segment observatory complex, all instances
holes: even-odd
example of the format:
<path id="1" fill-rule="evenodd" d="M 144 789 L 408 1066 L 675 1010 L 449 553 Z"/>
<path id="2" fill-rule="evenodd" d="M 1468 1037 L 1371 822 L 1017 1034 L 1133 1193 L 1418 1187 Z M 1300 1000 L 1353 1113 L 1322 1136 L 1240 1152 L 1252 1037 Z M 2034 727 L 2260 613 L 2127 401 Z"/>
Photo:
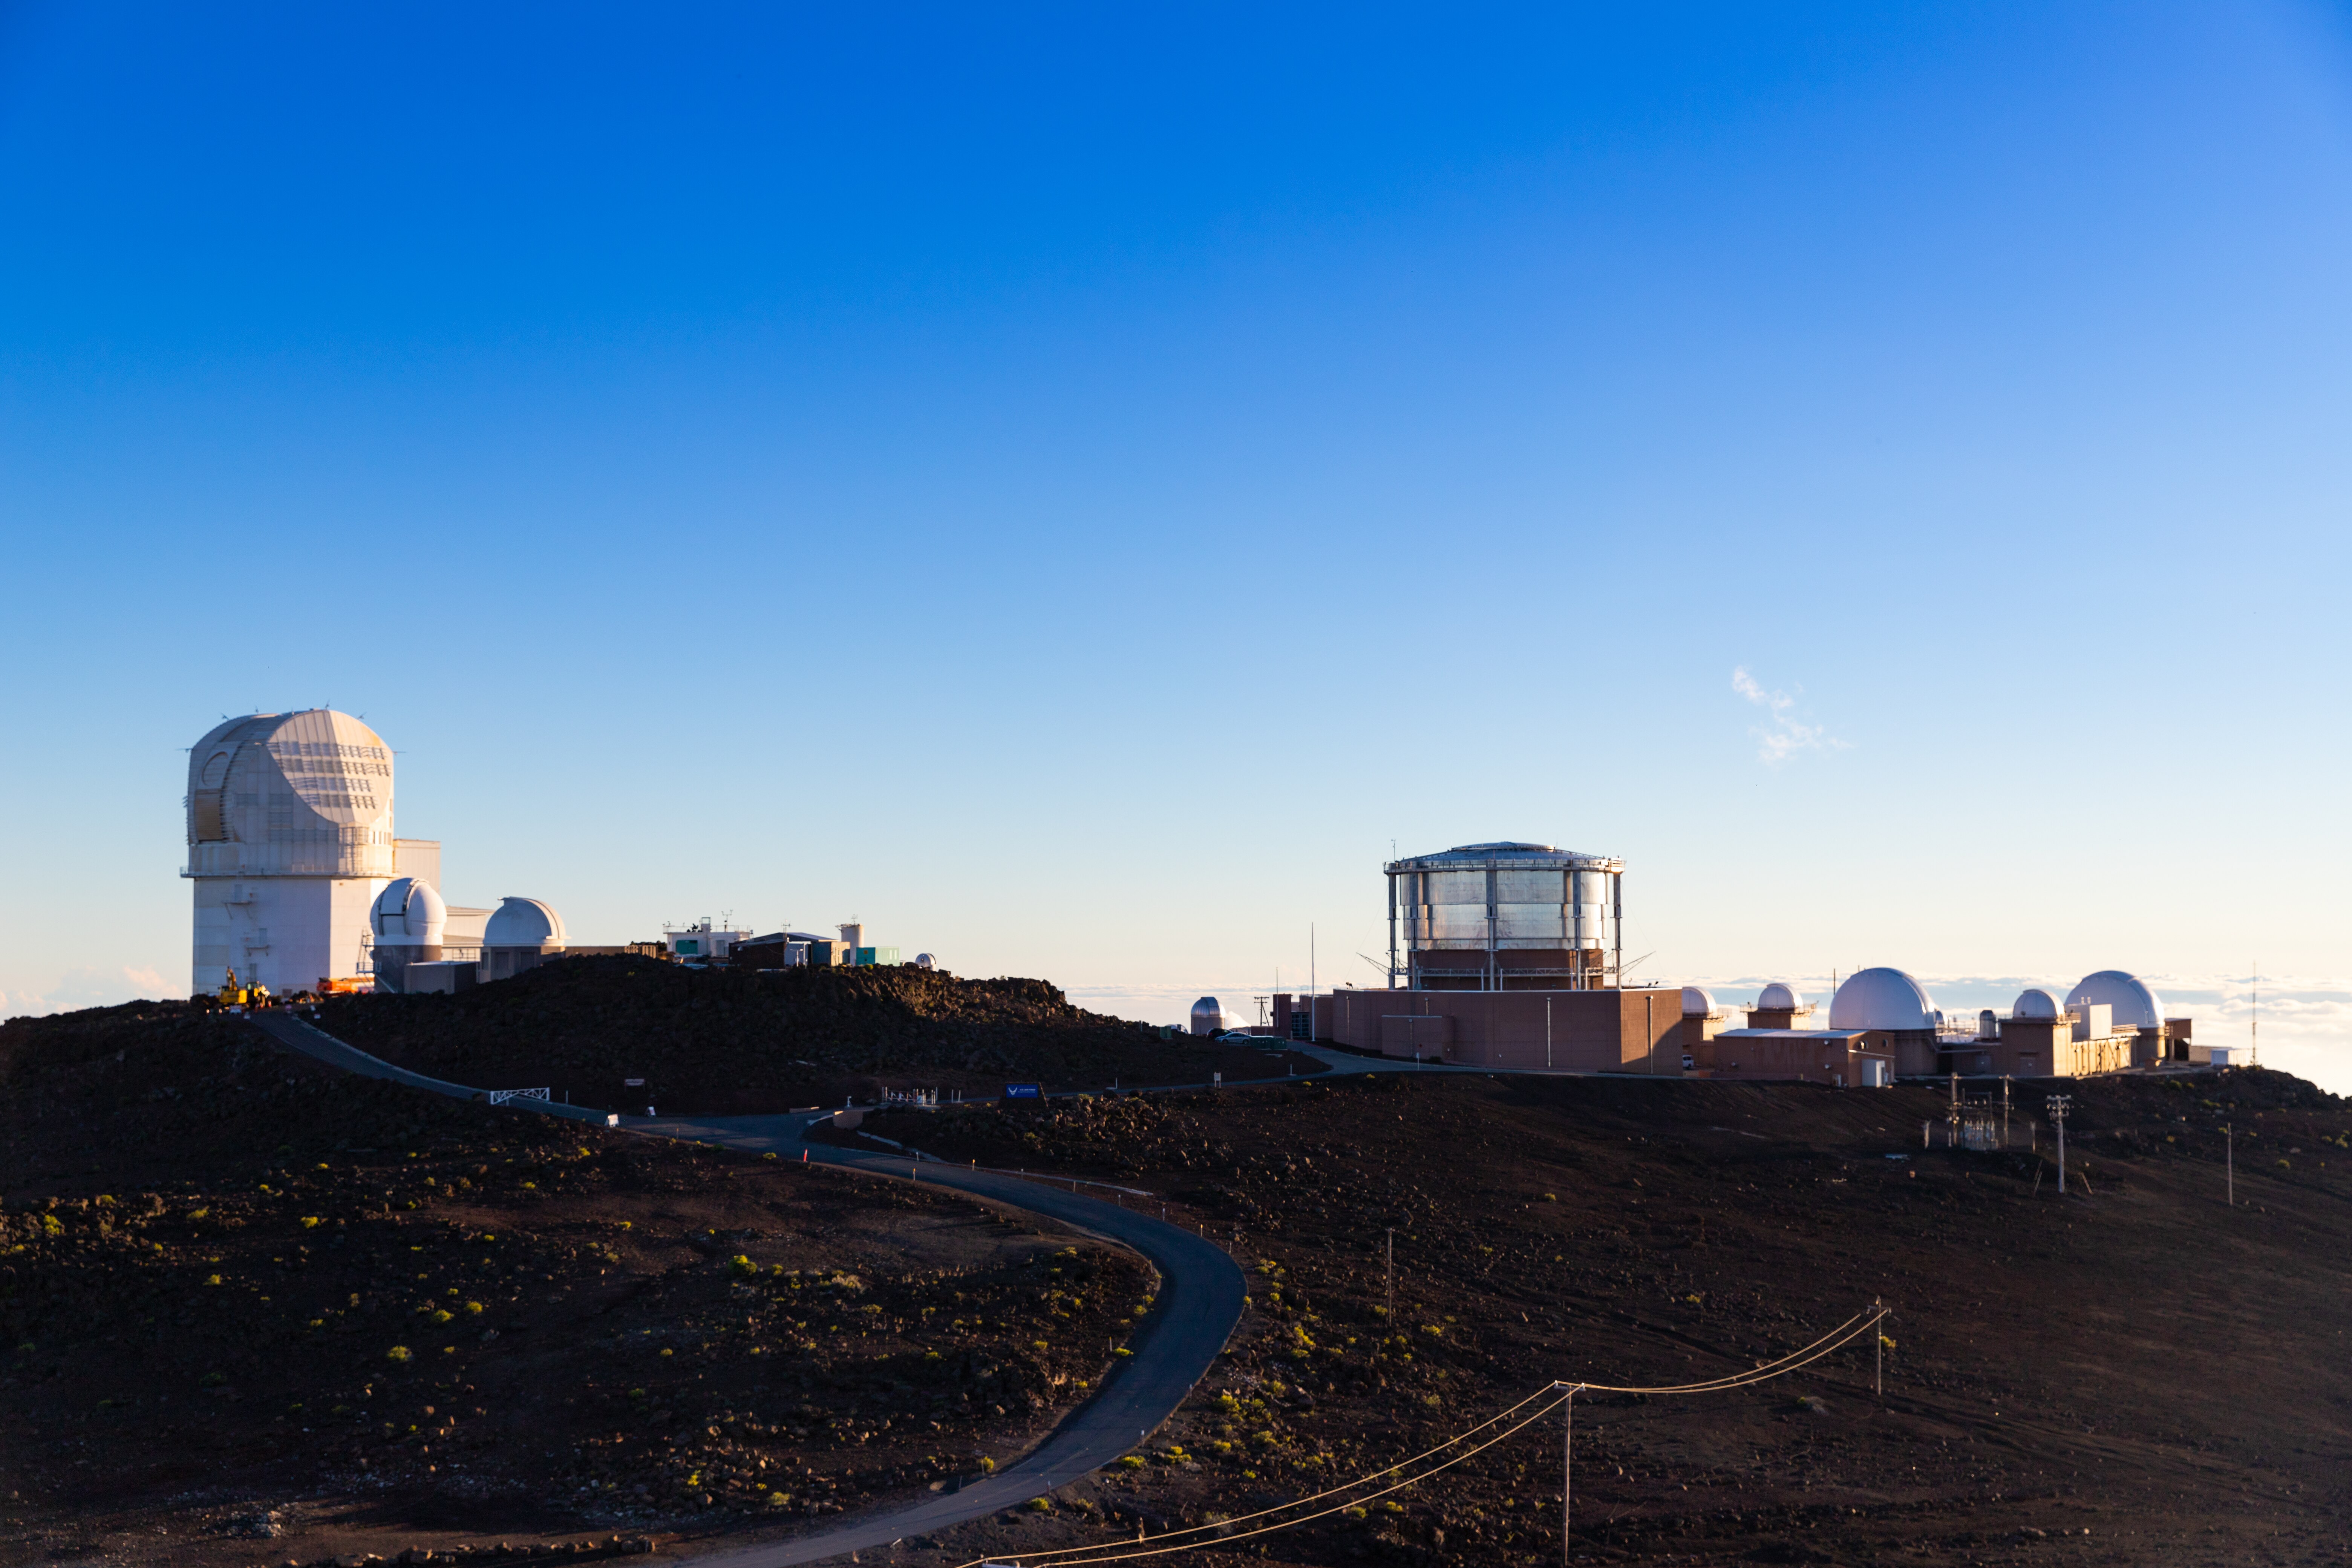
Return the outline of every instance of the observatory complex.
<path id="1" fill-rule="evenodd" d="M 394 752 L 363 721 L 327 708 L 289 713 L 252 714 L 219 723 L 191 749 L 185 799 L 187 858 L 181 870 L 194 889 L 193 993 L 220 993 L 233 970 L 241 986 L 261 985 L 275 994 L 345 990 L 446 991 L 511 977 L 557 954 L 638 951 L 690 964 L 733 962 L 739 966 L 897 964 L 898 949 L 866 945 L 862 924 L 844 925 L 839 941 L 793 932 L 761 938 L 701 925 L 667 932 L 662 944 L 583 948 L 571 943 L 562 916 L 544 900 L 509 896 L 496 908 L 450 905 L 441 891 L 441 844 L 394 835 Z M 921 953 L 915 964 L 932 968 L 932 955 Z"/>
<path id="2" fill-rule="evenodd" d="M 1383 1054 L 1496 1068 L 1680 1073 L 1681 1004 L 1673 992 L 1622 984 L 1622 860 L 1534 843 L 1496 842 L 1464 846 L 1386 865 L 1390 934 L 1389 986 L 1380 989 L 1340 988 L 1301 1006 L 1288 995 L 1274 998 L 1276 1030 Z"/>
<path id="3" fill-rule="evenodd" d="M 182 870 L 194 889 L 193 991 L 217 991 L 230 973 L 279 994 L 362 987 L 455 989 L 487 967 L 490 978 L 504 977 L 566 948 L 562 919 L 538 900 L 507 899 L 498 910 L 447 905 L 440 894 L 440 843 L 394 835 L 394 753 L 363 721 L 331 709 L 230 719 L 206 733 L 190 752 L 186 808 L 187 860 Z"/>
<path id="4" fill-rule="evenodd" d="M 1917 979 L 1897 967 L 1864 968 L 1839 983 L 1825 1017 L 1789 984 L 1767 984 L 1738 1028 L 1704 988 L 1628 984 L 1623 957 L 1623 860 L 1524 841 L 1471 844 L 1386 865 L 1390 943 L 1387 986 L 1268 997 L 1267 1026 L 1282 1037 L 1325 1041 L 1360 1051 L 1472 1067 L 1743 1079 L 1808 1079 L 1848 1087 L 1884 1086 L 1897 1078 L 1947 1075 L 2071 1076 L 2228 1058 L 2226 1050 L 2191 1047 L 2189 1019 L 2169 1016 L 2147 984 L 2122 970 L 2088 974 L 2059 1004 L 2046 990 L 2027 989 L 2008 1014 L 1948 1019 Z M 1192 1032 L 1207 1035 L 1235 1025 L 1217 999 L 1204 996 L 1192 1011 Z"/>

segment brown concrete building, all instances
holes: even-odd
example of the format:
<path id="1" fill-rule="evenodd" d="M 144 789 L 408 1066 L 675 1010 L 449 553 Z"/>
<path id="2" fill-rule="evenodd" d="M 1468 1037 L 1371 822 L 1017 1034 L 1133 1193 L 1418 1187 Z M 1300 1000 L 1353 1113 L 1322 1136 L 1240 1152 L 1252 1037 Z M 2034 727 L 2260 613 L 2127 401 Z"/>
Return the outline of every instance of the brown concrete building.
<path id="1" fill-rule="evenodd" d="M 1683 1015 L 1681 1040 L 1685 1070 L 1706 1073 L 1714 1067 L 1714 1042 L 1728 1018 L 1727 1013 L 1717 1005 L 1711 994 L 1701 986 L 1682 987 Z"/>
<path id="2" fill-rule="evenodd" d="M 1683 1017 L 1678 992 L 1662 988 L 1470 992 L 1433 990 L 1343 989 L 1316 999 L 1318 1018 L 1328 1002 L 1331 1041 L 1386 1056 L 1499 1068 L 1626 1072 L 1680 1077 Z"/>
<path id="3" fill-rule="evenodd" d="M 1713 1066 L 1708 1076 L 1716 1079 L 1794 1079 L 1826 1083 L 1840 1087 L 1885 1087 L 1893 1081 L 1895 1063 L 1891 1051 L 1874 1046 L 1868 1030 L 1745 1028 L 1722 1031 L 1712 1041 Z"/>
<path id="4" fill-rule="evenodd" d="M 1946 1043 L 1943 1070 L 1970 1075 L 2005 1075 L 2021 1078 L 2080 1076 L 2155 1066 L 2166 1061 L 2186 1059 L 2192 1022 L 2186 1018 L 2160 1019 L 2153 1025 L 2116 1018 L 2116 1002 L 2074 999 L 2063 1006 L 2045 990 L 2032 987 L 2020 994 L 2007 1018 L 1993 1018 L 1990 1037 L 1980 1026 L 1978 1039 Z M 2140 994 L 2125 1002 L 2143 1016 L 2157 1016 L 2158 1006 L 2143 984 L 2132 981 Z"/>

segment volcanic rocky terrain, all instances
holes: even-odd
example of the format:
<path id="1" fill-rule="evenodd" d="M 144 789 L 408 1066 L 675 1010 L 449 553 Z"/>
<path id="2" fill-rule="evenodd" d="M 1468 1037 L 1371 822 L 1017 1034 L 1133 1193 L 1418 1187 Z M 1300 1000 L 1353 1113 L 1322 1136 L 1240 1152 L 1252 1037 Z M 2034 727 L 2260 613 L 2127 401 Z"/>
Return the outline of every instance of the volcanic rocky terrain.
<path id="1" fill-rule="evenodd" d="M 717 1526 L 824 1517 L 986 1468 L 1023 1449 L 1088 1392 L 1155 1284 L 1134 1258 L 936 1191 L 625 1134 L 345 1077 L 282 1053 L 243 1020 L 173 1005 L 135 1005 L 0 1026 L 0 1067 L 12 1114 L 0 1127 L 0 1562 L 108 1550 L 132 1561 L 276 1563 L 338 1553 L 590 1542 L 599 1551 Z"/>
<path id="2" fill-rule="evenodd" d="M 1797 1349 L 1879 1300 L 1895 1311 L 1883 1331 L 1802 1373 L 1742 1392 L 1689 1398 L 1591 1394 L 1577 1401 L 1573 1552 L 1586 1562 L 2156 1563 L 2343 1563 L 2352 1507 L 2352 1120 L 2344 1102 L 2283 1074 L 2240 1072 L 2074 1083 L 2069 1196 L 2058 1197 L 2047 1121 L 2031 1126 L 2021 1085 L 2010 1152 L 1948 1150 L 1941 1092 L 1526 1078 L 1355 1076 L 1271 1089 L 877 1118 L 872 1130 L 947 1156 L 1097 1175 L 1167 1194 L 1181 1215 L 1230 1239 L 1253 1275 L 1253 1302 L 1232 1352 L 1133 1468 L 1110 1470 L 1055 1505 L 951 1532 L 938 1542 L 940 1563 L 1102 1539 L 1104 1517 L 1175 1530 L 1255 1511 L 1427 1449 L 1557 1379 L 1657 1387 L 1724 1375 Z M 1561 1430 L 1556 1415 L 1436 1479 L 1292 1531 L 1194 1554 L 1189 1561 L 1558 1563 L 1561 1545 Z M 2236 1206 L 2226 1205 L 2224 1126 L 2236 1130 Z"/>
<path id="3" fill-rule="evenodd" d="M 1265 1536 L 1233 1519 L 1382 1469 L 1561 1380 L 1653 1387 L 1726 1374 L 1795 1350 L 1880 1301 L 1895 1315 L 1834 1357 L 1769 1385 L 1693 1398 L 1589 1394 L 1577 1399 L 1573 1555 L 1591 1563 L 2343 1563 L 2352 1466 L 2352 1118 L 2344 1102 L 2284 1076 L 2252 1070 L 2075 1082 L 2064 1196 L 2039 1099 L 2020 1087 L 2007 1150 L 1948 1150 L 1941 1091 L 1340 1071 L 1212 1092 L 1099 1093 L 1112 1079 L 1196 1080 L 1207 1058 L 1013 981 L 827 991 L 597 960 L 602 1005 L 562 990 L 568 965 L 464 995 L 324 1009 L 331 1030 L 461 1082 L 530 1081 L 533 1064 L 652 1060 L 677 1094 L 738 1105 L 705 1057 L 747 1071 L 788 1048 L 849 1084 L 965 1072 L 1095 1087 L 1041 1107 L 968 1106 L 873 1117 L 866 1131 L 950 1159 L 1110 1180 L 1233 1247 L 1254 1283 L 1240 1331 L 1177 1416 L 1122 1462 L 1029 1505 L 901 1545 L 890 1561 L 929 1566 L 1211 1525 L 1181 1563 L 1537 1563 L 1559 1560 L 1561 1446 L 1556 1415 L 1418 1486 L 1332 1499 L 1327 1518 Z M 0 1026 L 1 1347 L 0 1559 L 273 1564 L 359 1552 L 700 1552 L 904 1501 L 1021 1453 L 1089 1392 L 1155 1280 L 1128 1255 L 938 1191 L 625 1134 L 342 1078 L 280 1052 L 240 1019 L 145 1004 Z"/>
<path id="4" fill-rule="evenodd" d="M 1037 1080 L 1055 1089 L 1229 1081 L 1321 1070 L 1313 1058 L 1200 1039 L 1084 1011 L 1043 980 L 971 980 L 908 967 L 766 971 L 697 970 L 646 959 L 596 955 L 569 959 L 462 994 L 337 997 L 318 1009 L 318 1022 L 331 1034 L 382 1058 L 435 1077 L 490 1088 L 545 1086 L 583 1105 L 678 1114 L 740 1114 L 876 1099 L 886 1089 L 939 1089 L 942 1098 L 999 1095 L 1007 1080 Z"/>

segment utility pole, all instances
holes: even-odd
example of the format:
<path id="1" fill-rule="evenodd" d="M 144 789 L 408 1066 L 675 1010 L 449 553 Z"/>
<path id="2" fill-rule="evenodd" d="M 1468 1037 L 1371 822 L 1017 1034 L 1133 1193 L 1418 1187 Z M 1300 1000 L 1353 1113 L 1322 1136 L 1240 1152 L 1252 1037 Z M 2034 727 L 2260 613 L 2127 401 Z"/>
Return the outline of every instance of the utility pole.
<path id="1" fill-rule="evenodd" d="M 1883 1359 L 1885 1338 L 1883 1328 L 1884 1313 L 1882 1299 L 1874 1299 L 1874 1318 L 1873 1323 L 1874 1363 L 1874 1394 L 1883 1401 Z"/>
<path id="2" fill-rule="evenodd" d="M 2233 1124 L 2225 1124 L 2225 1174 L 2227 1204 L 2234 1207 Z"/>
<path id="3" fill-rule="evenodd" d="M 2011 1100 L 2011 1075 L 2004 1074 L 2002 1078 L 2002 1100 L 2003 1116 L 2002 1146 L 2005 1150 L 2009 1146 L 2010 1135 L 2010 1118 Z"/>
<path id="4" fill-rule="evenodd" d="M 1573 1397 L 1579 1387 L 1570 1386 L 1563 1402 L 1564 1416 L 1563 1442 L 1563 1568 L 1570 1563 L 1570 1510 L 1572 1493 L 1572 1436 Z"/>
<path id="5" fill-rule="evenodd" d="M 2051 1095 L 2046 1101 L 2048 1110 L 2056 1130 L 2059 1193 L 2062 1199 L 2065 1194 L 2065 1157 L 2064 1127 L 2070 1102 L 2069 1096 Z"/>

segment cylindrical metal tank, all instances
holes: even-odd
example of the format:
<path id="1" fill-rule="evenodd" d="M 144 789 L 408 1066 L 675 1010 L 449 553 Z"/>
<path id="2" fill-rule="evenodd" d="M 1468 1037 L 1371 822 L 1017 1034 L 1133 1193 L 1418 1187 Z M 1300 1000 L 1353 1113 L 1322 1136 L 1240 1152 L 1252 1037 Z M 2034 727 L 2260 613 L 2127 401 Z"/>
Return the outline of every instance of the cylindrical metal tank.
<path id="1" fill-rule="evenodd" d="M 1529 843 L 1497 842 L 1471 845 L 1394 862 L 1386 867 L 1392 905 L 1391 982 L 1413 988 L 1580 989 L 1616 984 L 1621 963 L 1622 859 Z"/>
<path id="2" fill-rule="evenodd" d="M 1241 1020 L 1235 1016 L 1227 1012 L 1214 996 L 1202 996 L 1192 1005 L 1190 1016 L 1189 1031 L 1195 1036 L 1208 1036 L 1240 1026 Z"/>

